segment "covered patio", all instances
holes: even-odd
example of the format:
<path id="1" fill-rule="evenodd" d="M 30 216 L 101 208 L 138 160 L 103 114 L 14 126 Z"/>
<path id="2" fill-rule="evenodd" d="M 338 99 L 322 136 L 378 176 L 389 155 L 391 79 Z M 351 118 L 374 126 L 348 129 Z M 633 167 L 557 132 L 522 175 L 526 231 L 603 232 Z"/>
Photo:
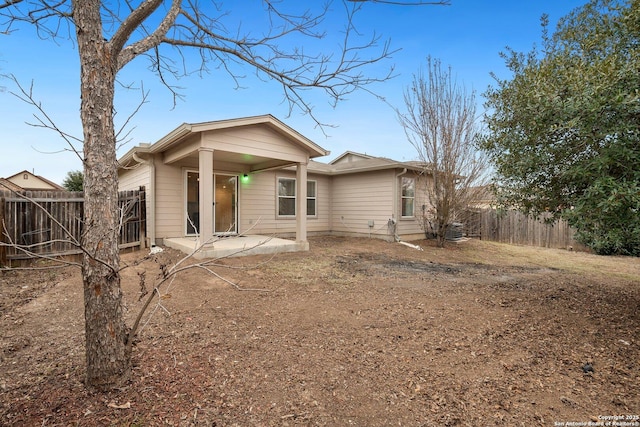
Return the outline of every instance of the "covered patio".
<path id="1" fill-rule="evenodd" d="M 150 245 L 164 245 L 189 253 L 197 249 L 197 258 L 308 250 L 307 231 L 307 198 L 308 186 L 307 169 L 310 159 L 329 154 L 327 151 L 270 115 L 181 125 L 153 144 L 142 144 L 132 149 L 120 159 L 119 187 L 124 188 L 145 186 L 147 190 L 148 239 Z M 276 172 L 286 176 L 293 185 L 286 188 L 293 204 L 290 211 L 279 215 L 278 204 L 291 201 L 279 197 L 279 182 L 275 176 Z M 268 237 L 276 235 L 296 237 L 294 241 Z"/>
<path id="2" fill-rule="evenodd" d="M 215 259 L 231 257 L 292 252 L 308 250 L 308 241 L 302 242 L 284 239 L 271 236 L 257 235 L 233 235 L 235 236 L 215 237 L 204 245 L 200 245 L 197 237 L 185 237 L 164 239 L 164 245 L 171 248 L 182 251 L 187 254 L 193 254 L 194 259 Z"/>

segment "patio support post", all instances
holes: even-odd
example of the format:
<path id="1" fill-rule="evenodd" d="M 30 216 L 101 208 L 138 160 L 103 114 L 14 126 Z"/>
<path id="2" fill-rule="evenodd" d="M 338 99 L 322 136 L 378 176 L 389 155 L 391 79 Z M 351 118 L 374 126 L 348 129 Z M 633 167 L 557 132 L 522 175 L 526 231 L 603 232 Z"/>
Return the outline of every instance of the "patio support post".
<path id="1" fill-rule="evenodd" d="M 213 158 L 214 150 L 210 148 L 202 147 L 199 150 L 199 206 L 199 244 L 203 244 L 213 237 L 213 214 L 214 210 L 213 189 Z"/>
<path id="2" fill-rule="evenodd" d="M 296 186 L 297 184 L 296 193 L 297 196 L 296 201 L 297 204 L 296 209 L 296 242 L 303 243 L 307 242 L 307 163 L 298 163 L 296 173 Z"/>

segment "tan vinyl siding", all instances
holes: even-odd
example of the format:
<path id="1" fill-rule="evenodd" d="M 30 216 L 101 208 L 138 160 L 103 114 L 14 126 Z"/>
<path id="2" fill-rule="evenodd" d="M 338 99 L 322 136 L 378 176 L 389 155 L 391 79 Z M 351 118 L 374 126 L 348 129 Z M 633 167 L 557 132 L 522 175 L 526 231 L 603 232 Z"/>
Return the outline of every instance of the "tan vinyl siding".
<path id="1" fill-rule="evenodd" d="M 174 163 L 184 159 L 189 156 L 194 152 L 197 152 L 198 148 L 201 144 L 200 135 L 191 135 L 183 141 L 179 146 L 171 148 L 163 153 L 163 163 Z"/>
<path id="2" fill-rule="evenodd" d="M 307 217 L 307 231 L 311 234 L 335 233 L 349 235 L 357 234 L 392 239 L 387 224 L 392 217 L 397 220 L 396 232 L 403 238 L 418 238 L 423 234 L 418 221 L 424 201 L 423 185 L 420 180 L 416 184 L 415 219 L 399 219 L 394 210 L 398 210 L 400 193 L 399 181 L 394 170 L 379 171 L 330 177 L 308 173 L 308 179 L 316 182 L 317 197 L 316 201 L 317 217 Z M 296 178 L 295 171 L 278 170 L 248 175 L 248 180 L 239 179 L 238 197 L 239 217 L 239 233 L 245 233 L 285 236 L 294 236 L 296 229 L 296 218 L 277 218 L 276 202 L 277 177 Z M 158 239 L 184 236 L 184 170 L 197 168 L 189 158 L 172 165 L 156 162 L 156 235 Z M 119 189 L 135 189 L 143 185 L 150 189 L 150 166 L 142 164 L 134 169 L 121 171 Z M 368 226 L 370 219 L 375 224 L 372 228 Z M 153 200 L 147 197 L 148 204 Z"/>
<path id="3" fill-rule="evenodd" d="M 121 169 L 119 173 L 118 187 L 119 191 L 136 190 L 143 186 L 144 186 L 148 192 L 150 185 L 150 178 L 151 180 L 150 166 L 145 164 L 138 164 L 134 167 L 129 169 Z"/>
<path id="4" fill-rule="evenodd" d="M 277 229 L 275 221 L 275 172 L 263 172 L 265 173 L 250 174 L 247 181 L 240 180 L 239 196 L 240 232 L 243 233 L 248 231 L 252 234 L 266 234 L 268 235 L 277 233 Z"/>
<path id="5" fill-rule="evenodd" d="M 159 239 L 184 236 L 186 232 L 185 221 L 185 170 L 198 171 L 200 149 L 209 151 L 202 164 L 209 170 L 210 153 L 213 149 L 213 173 L 238 176 L 238 232 L 291 237 L 298 233 L 321 234 L 330 233 L 366 236 L 393 239 L 394 232 L 402 237 L 422 234 L 419 222 L 425 198 L 421 186 L 417 181 L 414 202 L 414 218 L 400 218 L 402 189 L 399 176 L 412 176 L 416 166 L 411 162 L 404 163 L 357 153 L 347 152 L 329 164 L 309 162 L 309 158 L 325 153 L 320 147 L 267 116 L 228 122 L 212 122 L 182 125 L 152 146 L 146 145 L 125 155 L 124 159 L 131 163 L 140 156 L 147 158 L 155 157 L 154 164 L 142 164 L 120 173 L 120 189 L 130 189 L 146 186 L 151 193 L 146 199 L 156 208 L 147 210 L 155 213 L 155 237 Z M 308 163 L 307 179 L 316 183 L 316 215 L 307 215 L 306 224 L 297 224 L 295 217 L 279 217 L 277 212 L 278 200 L 277 193 L 279 177 L 296 179 L 296 164 Z M 297 198 L 306 198 L 306 194 L 297 194 Z M 248 172 L 248 180 L 241 177 Z"/>
<path id="6" fill-rule="evenodd" d="M 170 165 L 166 165 L 161 162 L 156 162 L 156 238 L 182 237 L 185 233 L 183 221 L 185 212 L 184 205 L 184 180 L 183 171 L 181 167 Z"/>
<path id="7" fill-rule="evenodd" d="M 265 234 L 290 235 L 296 231 L 296 218 L 277 218 L 277 203 L 276 190 L 278 177 L 295 178 L 295 172 L 283 171 L 270 171 L 267 172 L 249 175 L 249 180 L 245 183 L 241 182 L 239 195 L 240 221 L 240 233 L 250 229 L 252 234 Z M 314 233 L 326 233 L 329 229 L 329 179 L 324 176 L 309 174 L 307 179 L 316 181 L 317 195 L 316 199 L 318 215 L 314 217 L 307 217 L 307 231 Z"/>
<path id="8" fill-rule="evenodd" d="M 239 129 L 229 129 L 221 131 L 213 131 L 207 132 L 203 135 L 202 140 L 203 145 L 218 150 L 244 153 L 245 154 L 280 159 L 285 159 L 293 161 L 306 161 L 306 152 L 278 133 L 266 127 L 257 125 Z"/>
<path id="9" fill-rule="evenodd" d="M 154 201 L 152 192 L 153 190 L 151 183 L 152 169 L 150 164 L 139 163 L 132 167 L 127 169 L 120 169 L 118 172 L 118 191 L 136 190 L 144 186 L 146 193 L 145 198 L 146 202 L 147 226 L 147 235 L 153 239 L 155 236 L 148 227 L 153 227 L 154 219 L 150 216 L 155 214 L 153 209 Z"/>
<path id="10" fill-rule="evenodd" d="M 330 221 L 331 203 L 332 205 L 330 190 L 331 181 L 329 177 L 309 174 L 308 179 L 316 181 L 317 201 L 316 200 L 317 217 L 308 217 L 307 224 L 307 230 L 311 233 L 325 233 L 330 231 Z"/>
<path id="11" fill-rule="evenodd" d="M 391 170 L 378 171 L 348 175 L 341 175 L 333 177 L 332 189 L 333 193 L 332 202 L 332 231 L 338 233 L 351 234 L 355 233 L 385 237 L 389 236 L 387 224 L 389 220 L 394 217 L 394 190 L 395 172 Z M 373 227 L 369 227 L 369 221 L 373 221 Z"/>
<path id="12" fill-rule="evenodd" d="M 296 226 L 295 218 L 287 219 L 276 219 L 276 182 L 277 176 L 285 176 L 295 178 L 295 173 L 279 171 L 269 171 L 264 173 L 250 174 L 246 182 L 240 178 L 238 192 L 239 224 L 239 232 L 243 233 L 248 231 L 252 234 L 269 234 L 286 235 L 295 233 Z M 184 235 L 184 169 L 193 169 L 187 160 L 175 165 L 159 165 L 156 170 L 156 189 L 157 195 L 156 232 L 158 238 L 179 237 Z M 307 227 L 309 232 L 327 232 L 329 228 L 329 181 L 327 177 L 309 174 L 308 179 L 317 181 L 317 217 L 308 217 Z"/>

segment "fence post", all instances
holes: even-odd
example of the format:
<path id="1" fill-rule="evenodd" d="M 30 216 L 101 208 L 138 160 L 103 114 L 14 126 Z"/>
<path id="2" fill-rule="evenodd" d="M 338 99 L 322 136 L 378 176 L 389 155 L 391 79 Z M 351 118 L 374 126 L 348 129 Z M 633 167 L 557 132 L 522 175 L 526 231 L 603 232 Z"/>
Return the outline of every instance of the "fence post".
<path id="1" fill-rule="evenodd" d="M 5 198 L 0 193 L 0 243 L 5 243 L 5 236 L 4 232 L 5 228 Z M 6 250 L 4 245 L 0 245 L 0 266 L 4 266 L 7 265 Z"/>

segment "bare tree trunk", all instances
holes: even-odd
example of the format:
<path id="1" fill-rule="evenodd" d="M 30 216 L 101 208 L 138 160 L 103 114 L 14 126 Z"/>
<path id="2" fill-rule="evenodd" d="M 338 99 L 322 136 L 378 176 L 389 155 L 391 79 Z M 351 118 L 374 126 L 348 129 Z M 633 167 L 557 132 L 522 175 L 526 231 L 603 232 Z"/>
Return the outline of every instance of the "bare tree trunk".
<path id="1" fill-rule="evenodd" d="M 438 226 L 438 230 L 436 235 L 437 237 L 437 246 L 441 248 L 445 247 L 446 238 L 446 234 L 447 224 L 442 221 L 438 220 L 437 222 Z"/>
<path id="2" fill-rule="evenodd" d="M 407 113 L 398 112 L 398 118 L 404 129 L 410 143 L 416 148 L 420 160 L 424 163 L 425 175 L 433 178 L 431 186 L 428 181 L 425 189 L 426 199 L 433 209 L 423 212 L 423 223 L 434 223 L 438 247 L 444 247 L 447 235 L 447 229 L 452 222 L 461 220 L 463 212 L 470 206 L 476 203 L 486 184 L 488 167 L 486 155 L 476 149 L 476 143 L 480 130 L 475 117 L 475 92 L 467 93 L 463 87 L 459 87 L 452 75 L 451 69 L 443 71 L 439 62 L 428 57 L 427 72 L 420 71 L 414 78 L 412 83 L 405 91 L 404 99 Z"/>
<path id="3" fill-rule="evenodd" d="M 23 21 L 32 25 L 45 37 L 62 37 L 67 24 L 75 28 L 81 67 L 81 115 L 84 137 L 85 234 L 82 241 L 85 306 L 87 386 L 104 390 L 116 387 L 128 378 L 130 370 L 129 334 L 123 318 L 122 297 L 119 272 L 118 233 L 116 140 L 113 119 L 113 104 L 117 71 L 137 57 L 151 53 L 154 71 L 175 96 L 179 96 L 165 79 L 165 75 L 176 77 L 189 74 L 190 65 L 172 66 L 172 58 L 166 58 L 156 48 L 163 45 L 175 47 L 179 58 L 187 59 L 183 51 L 192 50 L 197 53 L 194 58 L 201 62 L 194 70 L 207 70 L 210 63 L 225 70 L 238 85 L 244 73 L 236 73 L 235 64 L 243 64 L 254 70 L 258 76 L 282 86 L 283 93 L 291 108 L 298 106 L 320 125 L 313 113 L 313 105 L 304 99 L 305 90 L 315 88 L 324 91 L 335 104 L 360 87 L 387 80 L 393 75 L 393 69 L 378 77 L 367 76 L 362 69 L 374 65 L 394 54 L 387 42 L 380 46 L 377 34 L 363 41 L 354 24 L 355 14 L 363 8 L 361 2 L 344 3 L 346 23 L 340 52 L 333 54 L 314 52 L 310 54 L 297 46 L 296 38 L 322 40 L 326 33 L 321 24 L 328 21 L 333 9 L 330 2 L 320 6 L 316 13 L 305 11 L 298 15 L 286 7 L 263 1 L 266 27 L 253 29 L 246 33 L 236 33 L 246 12 L 238 10 L 239 22 L 222 23 L 229 17 L 197 2 L 177 0 L 147 0 L 136 2 L 111 2 L 102 0 L 71 0 L 71 14 L 66 1 L 57 2 L 10 0 L 0 0 L 0 32 L 8 32 Z M 389 2 L 393 4 L 449 4 L 447 0 L 431 2 L 416 0 Z M 68 142 L 68 135 L 52 126 Z M 379 49 L 372 57 L 367 51 Z"/>
<path id="4" fill-rule="evenodd" d="M 84 166 L 85 194 L 83 246 L 87 252 L 84 257 L 82 270 L 84 290 L 87 386 L 101 390 L 107 390 L 118 386 L 128 379 L 130 371 L 130 354 L 126 345 L 128 331 L 123 317 L 122 298 L 119 270 L 118 231 L 119 226 L 115 132 L 112 112 L 115 88 L 116 60 L 112 57 L 110 44 L 104 41 L 101 26 L 99 0 L 76 0 L 73 5 L 81 67 L 81 114 L 84 136 Z"/>

